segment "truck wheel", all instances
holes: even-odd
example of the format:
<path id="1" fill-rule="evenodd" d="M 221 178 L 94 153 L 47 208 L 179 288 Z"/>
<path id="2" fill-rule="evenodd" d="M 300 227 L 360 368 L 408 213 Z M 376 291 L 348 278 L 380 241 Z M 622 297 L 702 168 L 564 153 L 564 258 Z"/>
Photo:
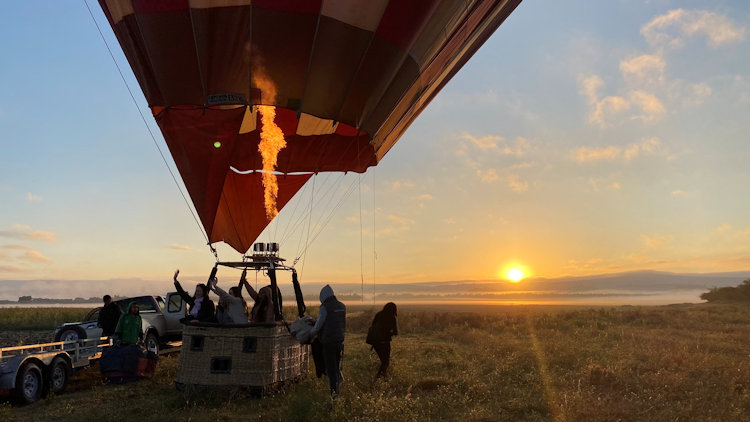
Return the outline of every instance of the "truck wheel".
<path id="1" fill-rule="evenodd" d="M 39 366 L 33 363 L 25 363 L 20 369 L 17 374 L 15 387 L 13 390 L 13 394 L 16 400 L 22 404 L 30 404 L 36 402 L 42 396 L 43 388 L 43 377 L 42 372 Z"/>
<path id="2" fill-rule="evenodd" d="M 50 366 L 49 385 L 51 393 L 57 394 L 61 393 L 65 390 L 70 372 L 69 366 L 65 360 L 61 358 L 55 358 Z"/>
<path id="3" fill-rule="evenodd" d="M 146 337 L 144 343 L 147 350 L 151 350 L 154 351 L 158 356 L 159 348 L 159 340 L 157 335 L 153 332 L 149 332 Z"/>
<path id="4" fill-rule="evenodd" d="M 83 339 L 86 339 L 86 335 L 84 331 L 78 327 L 70 327 L 60 331 L 56 337 L 56 341 L 63 341 L 61 342 L 70 341 L 75 341 Z"/>

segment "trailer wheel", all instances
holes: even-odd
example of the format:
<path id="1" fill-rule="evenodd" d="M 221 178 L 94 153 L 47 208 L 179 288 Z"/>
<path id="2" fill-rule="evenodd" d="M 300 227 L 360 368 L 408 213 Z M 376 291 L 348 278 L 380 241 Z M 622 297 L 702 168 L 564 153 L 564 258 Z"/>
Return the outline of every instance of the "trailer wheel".
<path id="1" fill-rule="evenodd" d="M 16 379 L 16 384 L 13 390 L 13 394 L 16 400 L 23 404 L 30 404 L 35 402 L 41 398 L 43 390 L 43 376 L 40 367 L 33 363 L 26 363 L 19 369 Z"/>
<path id="2" fill-rule="evenodd" d="M 55 358 L 50 366 L 49 383 L 50 391 L 55 394 L 58 394 L 63 392 L 67 386 L 68 378 L 70 374 L 70 369 L 68 364 L 63 358 Z"/>

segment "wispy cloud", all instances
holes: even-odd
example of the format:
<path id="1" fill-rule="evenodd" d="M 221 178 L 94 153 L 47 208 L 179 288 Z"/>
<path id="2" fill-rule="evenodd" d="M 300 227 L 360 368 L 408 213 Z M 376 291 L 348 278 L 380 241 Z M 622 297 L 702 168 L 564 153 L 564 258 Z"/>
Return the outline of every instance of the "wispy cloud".
<path id="1" fill-rule="evenodd" d="M 485 183 L 491 183 L 499 181 L 500 177 L 496 169 L 492 168 L 486 169 L 488 170 L 477 169 L 477 173 L 479 176 L 481 181 Z"/>
<path id="2" fill-rule="evenodd" d="M 476 147 L 483 151 L 491 150 L 495 150 L 499 149 L 498 143 L 504 139 L 504 138 L 500 136 L 492 135 L 486 135 L 479 137 L 472 135 L 468 133 L 464 133 L 460 138 L 467 140 Z"/>
<path id="3" fill-rule="evenodd" d="M 627 145 L 623 148 L 613 145 L 601 147 L 579 147 L 573 151 L 574 160 L 580 163 L 585 163 L 601 161 L 613 161 L 622 157 L 625 161 L 630 161 L 641 155 L 666 155 L 668 151 L 657 137 L 649 137 Z"/>
<path id="4" fill-rule="evenodd" d="M 502 136 L 493 135 L 475 136 L 469 133 L 463 133 L 460 138 L 468 141 L 472 145 L 482 151 L 493 151 L 502 155 L 517 156 L 522 156 L 528 152 L 532 147 L 530 141 L 523 137 L 518 137 L 512 142 L 508 142 Z M 467 155 L 465 148 L 460 148 L 457 155 Z"/>
<path id="5" fill-rule="evenodd" d="M 670 236 L 654 235 L 640 235 L 641 239 L 647 248 L 652 249 L 658 248 L 666 242 L 672 239 Z"/>
<path id="6" fill-rule="evenodd" d="M 731 231 L 733 227 L 729 224 L 723 224 L 714 229 L 719 233 L 725 233 Z"/>
<path id="7" fill-rule="evenodd" d="M 676 198 L 688 198 L 690 195 L 690 193 L 681 189 L 676 189 L 671 192 L 671 195 Z"/>
<path id="8" fill-rule="evenodd" d="M 620 147 L 614 146 L 609 146 L 600 148 L 592 147 L 581 147 L 575 150 L 574 154 L 576 161 L 582 163 L 606 160 L 611 161 L 617 159 L 620 155 L 622 151 Z"/>
<path id="9" fill-rule="evenodd" d="M 386 223 L 385 227 L 378 229 L 378 234 L 383 234 L 388 235 L 400 233 L 408 231 L 414 226 L 415 222 L 414 220 L 407 218 L 391 214 L 386 216 Z"/>
<path id="10" fill-rule="evenodd" d="M 30 226 L 22 225 L 13 225 L 14 230 L 9 231 L 7 230 L 0 230 L 0 237 L 19 239 L 37 240 L 38 241 L 53 242 L 57 240 L 56 233 L 42 230 L 36 230 L 32 232 L 28 232 L 31 230 Z"/>
<path id="11" fill-rule="evenodd" d="M 413 182 L 409 180 L 398 180 L 390 182 L 390 186 L 391 190 L 396 191 L 403 189 L 409 189 L 414 187 L 415 186 Z"/>
<path id="12" fill-rule="evenodd" d="M 192 248 L 190 246 L 178 244 L 171 244 L 169 247 L 169 248 L 177 250 L 192 250 Z"/>
<path id="13" fill-rule="evenodd" d="M 37 230 L 33 232 L 26 235 L 26 238 L 33 240 L 37 240 L 49 242 L 53 242 L 57 240 L 57 235 L 53 232 L 45 231 L 41 230 Z"/>
<path id="14" fill-rule="evenodd" d="M 515 174 L 510 174 L 507 178 L 507 184 L 509 188 L 515 192 L 526 192 L 529 188 L 529 184 L 526 182 L 521 180 L 519 175 Z"/>
<path id="15" fill-rule="evenodd" d="M 45 263 L 52 262 L 52 259 L 44 256 L 41 252 L 32 249 L 25 252 L 25 253 L 21 258 L 25 260 L 37 263 Z"/>
<path id="16" fill-rule="evenodd" d="M 11 273 L 24 272 L 23 268 L 15 265 L 0 265 L 0 273 L 10 272 Z"/>
<path id="17" fill-rule="evenodd" d="M 43 200 L 44 199 L 40 196 L 35 195 L 29 192 L 26 197 L 28 201 L 33 202 L 42 202 Z"/>
<path id="18" fill-rule="evenodd" d="M 644 54 L 620 61 L 620 69 L 624 78 L 628 83 L 639 86 L 652 86 L 660 83 L 664 81 L 664 74 L 666 66 L 666 62 L 661 56 L 653 54 Z"/>
<path id="19" fill-rule="evenodd" d="M 727 17 L 710 11 L 677 9 L 669 11 L 665 14 L 657 16 L 641 28 L 641 33 L 652 47 L 660 50 L 666 48 L 681 48 L 687 38 L 699 36 L 706 36 L 709 45 L 715 47 L 743 40 L 747 29 L 736 25 Z"/>
<path id="20" fill-rule="evenodd" d="M 641 109 L 641 113 L 634 116 L 634 118 L 642 120 L 645 122 L 652 122 L 662 119 L 666 113 L 666 110 L 662 102 L 654 94 L 639 90 L 630 91 L 630 101 Z"/>
<path id="21" fill-rule="evenodd" d="M 428 193 L 424 193 L 424 194 L 419 195 L 414 198 L 417 202 L 418 207 L 420 208 L 424 208 L 426 202 L 431 201 L 434 199 L 433 195 L 432 195 Z"/>

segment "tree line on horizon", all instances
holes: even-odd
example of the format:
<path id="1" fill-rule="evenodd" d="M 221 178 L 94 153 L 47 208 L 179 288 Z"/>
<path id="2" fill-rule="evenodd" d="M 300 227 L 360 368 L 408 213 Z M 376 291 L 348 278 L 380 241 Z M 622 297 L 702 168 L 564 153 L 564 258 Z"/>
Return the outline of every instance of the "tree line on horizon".
<path id="1" fill-rule="evenodd" d="M 700 295 L 700 298 L 709 302 L 750 302 L 750 279 L 746 279 L 742 283 L 735 287 L 715 287 Z"/>

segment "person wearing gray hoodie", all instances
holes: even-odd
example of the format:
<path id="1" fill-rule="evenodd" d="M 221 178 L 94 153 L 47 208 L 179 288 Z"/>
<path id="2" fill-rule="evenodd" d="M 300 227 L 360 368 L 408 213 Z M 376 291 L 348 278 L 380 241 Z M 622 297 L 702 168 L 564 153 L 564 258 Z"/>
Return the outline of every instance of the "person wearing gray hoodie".
<path id="1" fill-rule="evenodd" d="M 345 331 L 346 306 L 335 297 L 333 290 L 330 285 L 326 285 L 321 289 L 320 296 L 321 305 L 317 321 L 312 330 L 312 335 L 316 337 L 323 347 L 323 354 L 331 395 L 335 398 L 339 393 L 339 385 L 342 377 L 340 369 Z"/>

